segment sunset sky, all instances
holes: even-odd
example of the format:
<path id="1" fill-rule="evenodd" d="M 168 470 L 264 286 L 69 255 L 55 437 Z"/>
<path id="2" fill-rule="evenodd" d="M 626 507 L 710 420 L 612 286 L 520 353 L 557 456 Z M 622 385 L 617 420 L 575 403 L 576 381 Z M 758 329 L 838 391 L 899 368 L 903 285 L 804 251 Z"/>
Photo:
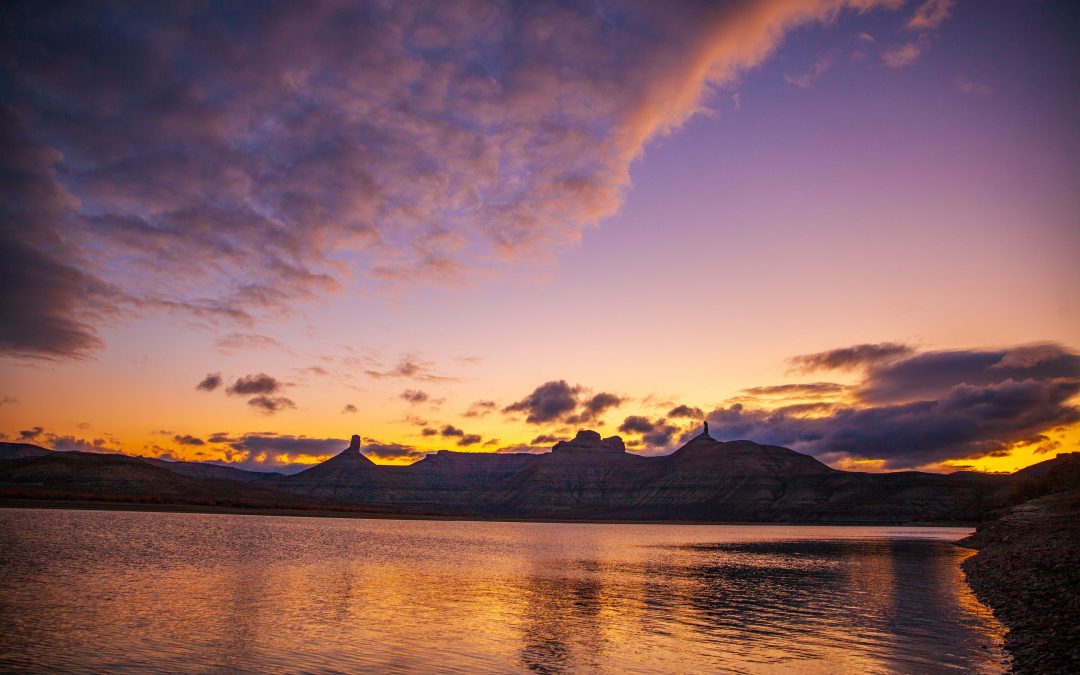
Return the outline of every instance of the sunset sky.
<path id="1" fill-rule="evenodd" d="M 231 462 L 245 468 L 294 471 L 341 450 L 359 432 L 369 458 L 408 463 L 433 450 L 538 451 L 584 427 L 622 436 L 634 453 L 670 453 L 709 420 L 713 437 L 783 444 L 844 469 L 1013 470 L 1080 447 L 1080 53 L 1074 3 L 1009 0 L 748 0 L 740 2 L 407 2 L 5 3 L 0 27 L 0 181 L 5 199 L 0 227 L 0 438 L 52 447 Z"/>

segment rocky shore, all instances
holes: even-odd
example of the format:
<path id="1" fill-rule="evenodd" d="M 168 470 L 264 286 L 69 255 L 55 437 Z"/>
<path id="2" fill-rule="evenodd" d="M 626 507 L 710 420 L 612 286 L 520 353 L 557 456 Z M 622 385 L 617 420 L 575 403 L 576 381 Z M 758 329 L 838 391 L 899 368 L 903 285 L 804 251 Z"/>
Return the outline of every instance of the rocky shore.
<path id="1" fill-rule="evenodd" d="M 1016 673 L 1080 673 L 1080 490 L 1075 489 L 1028 500 L 1014 507 L 1000 519 L 979 528 L 977 532 L 958 543 L 962 546 L 977 549 L 979 553 L 962 563 L 968 582 L 978 598 L 990 607 L 1008 629 L 1004 644 L 1013 658 L 1012 671 Z"/>

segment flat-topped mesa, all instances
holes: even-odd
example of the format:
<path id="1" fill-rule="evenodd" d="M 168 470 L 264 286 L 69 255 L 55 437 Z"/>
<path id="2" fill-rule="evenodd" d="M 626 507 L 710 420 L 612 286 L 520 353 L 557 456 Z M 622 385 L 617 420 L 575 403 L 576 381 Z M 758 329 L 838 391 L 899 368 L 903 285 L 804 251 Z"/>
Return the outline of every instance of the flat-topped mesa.
<path id="1" fill-rule="evenodd" d="M 618 436 L 613 436 L 603 439 L 598 432 L 590 430 L 580 430 L 572 441 L 561 441 L 552 448 L 552 454 L 625 454 L 625 447 L 623 440 Z"/>

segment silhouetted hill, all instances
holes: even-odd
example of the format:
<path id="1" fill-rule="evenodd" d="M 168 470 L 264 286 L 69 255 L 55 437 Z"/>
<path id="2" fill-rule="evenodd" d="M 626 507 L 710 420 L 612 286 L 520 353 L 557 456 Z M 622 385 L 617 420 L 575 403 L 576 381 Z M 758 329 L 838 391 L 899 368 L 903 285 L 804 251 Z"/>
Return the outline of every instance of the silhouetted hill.
<path id="1" fill-rule="evenodd" d="M 405 468 L 377 466 L 363 458 L 358 445 L 300 474 L 275 478 L 271 484 L 291 493 L 362 503 L 420 506 L 491 517 L 633 520 L 823 522 L 936 522 L 980 519 L 991 508 L 1004 503 L 1007 477 L 972 473 L 945 475 L 910 472 L 877 474 L 837 471 L 813 458 L 785 448 L 744 441 L 720 442 L 703 433 L 669 456 L 645 457 L 627 453 L 619 437 L 602 438 L 594 431 L 581 431 L 573 441 L 557 443 L 549 454 L 501 454 L 440 452 Z"/>
<path id="2" fill-rule="evenodd" d="M 142 457 L 143 461 L 175 473 L 191 477 L 248 482 L 258 481 L 283 474 L 273 472 L 257 472 L 205 462 L 181 461 Z M 56 452 L 33 444 L 21 443 L 0 442 L 0 460 L 39 457 Z"/>
<path id="3" fill-rule="evenodd" d="M 287 494 L 249 480 L 226 480 L 185 475 L 159 465 L 172 463 L 118 454 L 74 452 L 56 452 L 38 448 L 41 452 L 28 457 L 0 460 L 0 503 L 23 505 L 35 503 L 96 503 L 156 506 L 180 506 L 201 509 L 273 509 L 291 512 L 328 511 L 375 515 L 425 515 L 413 509 L 394 507 L 366 507 L 361 505 L 333 503 L 306 496 Z M 211 471 L 231 468 L 206 465 Z"/>
<path id="4" fill-rule="evenodd" d="M 280 496 L 270 489 L 251 486 L 240 482 L 204 479 L 183 475 L 156 465 L 141 458 L 123 455 L 76 452 L 49 452 L 40 456 L 0 461 L 0 485 L 7 496 L 40 493 L 44 496 L 74 495 L 122 500 L 173 501 L 185 503 L 251 503 L 275 500 Z"/>
<path id="5" fill-rule="evenodd" d="M 0 460 L 13 459 L 20 459 L 34 457 L 39 457 L 50 453 L 51 451 L 36 445 L 27 443 L 0 442 Z"/>
<path id="6" fill-rule="evenodd" d="M 19 456 L 0 461 L 0 487 L 3 495 L 26 494 L 108 495 L 118 499 L 211 503 L 217 501 L 406 511 L 482 517 L 675 521 L 888 523 L 978 521 L 1010 504 L 1010 494 L 1027 485 L 1068 478 L 1071 464 L 1062 459 L 1048 468 L 1032 468 L 1014 477 L 965 472 L 948 475 L 907 472 L 877 474 L 840 471 L 790 449 L 743 440 L 722 442 L 702 433 L 668 456 L 646 457 L 627 453 L 619 437 L 602 438 L 594 431 L 581 431 L 573 440 L 558 443 L 546 454 L 520 454 L 437 452 L 409 466 L 377 466 L 361 453 L 359 436 L 343 452 L 296 475 L 262 474 L 217 465 L 87 453 L 58 453 L 20 443 L 0 445 L 0 456 Z"/>

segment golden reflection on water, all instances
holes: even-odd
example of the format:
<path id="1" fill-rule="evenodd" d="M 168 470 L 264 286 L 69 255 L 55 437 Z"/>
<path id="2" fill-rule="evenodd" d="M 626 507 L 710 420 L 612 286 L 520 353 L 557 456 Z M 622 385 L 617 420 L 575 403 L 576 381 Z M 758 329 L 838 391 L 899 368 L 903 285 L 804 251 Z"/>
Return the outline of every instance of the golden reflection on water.
<path id="1" fill-rule="evenodd" d="M 969 553 L 950 544 L 967 530 L 902 528 L 598 525 L 320 519 L 174 514 L 4 510 L 0 518 L 0 669 L 51 671 L 350 672 L 356 671 L 559 672 L 1000 672 L 1002 628 L 966 588 L 958 564 Z"/>

